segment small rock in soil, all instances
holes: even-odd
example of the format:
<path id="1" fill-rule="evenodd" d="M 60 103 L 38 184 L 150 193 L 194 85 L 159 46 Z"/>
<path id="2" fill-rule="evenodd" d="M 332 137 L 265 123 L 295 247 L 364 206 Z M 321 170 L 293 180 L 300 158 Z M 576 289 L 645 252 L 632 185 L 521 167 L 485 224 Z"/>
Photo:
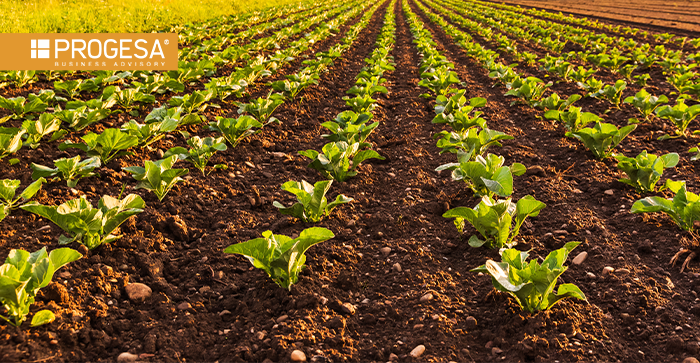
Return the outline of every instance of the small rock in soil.
<path id="1" fill-rule="evenodd" d="M 491 350 L 491 352 L 493 355 L 497 355 L 502 353 L 503 351 L 503 350 L 497 347 L 493 347 Z"/>
<path id="2" fill-rule="evenodd" d="M 182 302 L 176 307 L 180 310 L 187 310 L 192 308 L 191 304 L 187 302 Z"/>
<path id="3" fill-rule="evenodd" d="M 395 263 L 392 268 L 393 271 L 397 272 L 401 272 L 402 270 L 401 265 L 399 263 Z"/>
<path id="4" fill-rule="evenodd" d="M 347 315 L 351 315 L 355 313 L 355 309 L 353 305 L 349 303 L 343 303 L 339 300 L 335 300 L 335 301 L 329 303 L 328 306 L 330 309 L 338 313 Z"/>
<path id="5" fill-rule="evenodd" d="M 70 296 L 66 287 L 59 283 L 55 282 L 51 282 L 45 289 L 41 290 L 41 292 L 46 299 L 53 301 L 61 305 L 67 304 L 70 300 Z"/>
<path id="6" fill-rule="evenodd" d="M 167 219 L 167 223 L 170 229 L 176 238 L 181 241 L 188 242 L 189 240 L 189 236 L 188 229 L 184 221 L 178 216 L 172 216 Z"/>
<path id="7" fill-rule="evenodd" d="M 418 345 L 411 351 L 409 355 L 414 358 L 418 358 L 419 357 L 424 353 L 426 348 L 425 347 L 424 345 Z"/>
<path id="8" fill-rule="evenodd" d="M 389 356 L 389 361 L 395 361 L 399 359 L 399 358 L 396 354 L 392 353 Z"/>
<path id="9" fill-rule="evenodd" d="M 682 363 L 700 363 L 695 357 L 688 357 L 684 359 Z"/>
<path id="10" fill-rule="evenodd" d="M 325 323 L 326 327 L 341 330 L 345 328 L 346 324 L 346 323 L 345 319 L 339 316 L 336 316 Z"/>
<path id="11" fill-rule="evenodd" d="M 380 249 L 380 252 L 386 257 L 391 253 L 392 249 L 389 247 L 384 247 Z"/>
<path id="12" fill-rule="evenodd" d="M 420 298 L 420 302 L 423 303 L 427 302 L 433 299 L 433 294 L 431 293 L 427 293 Z"/>
<path id="13" fill-rule="evenodd" d="M 281 316 L 276 319 L 276 323 L 278 323 L 278 324 L 287 320 L 288 319 L 288 315 L 283 315 Z"/>
<path id="14" fill-rule="evenodd" d="M 609 189 L 605 191 L 604 190 L 604 194 L 609 195 L 614 195 L 614 190 L 610 189 Z"/>
<path id="15" fill-rule="evenodd" d="M 476 328 L 477 324 L 477 320 L 472 316 L 468 316 L 465 321 L 467 329 L 472 329 Z"/>
<path id="16" fill-rule="evenodd" d="M 616 274 L 625 275 L 630 273 L 630 270 L 625 268 L 621 268 L 616 270 Z"/>
<path id="17" fill-rule="evenodd" d="M 127 363 L 134 362 L 138 359 L 138 355 L 133 354 L 126 352 L 124 352 L 119 355 L 117 359 L 117 362 L 122 363 Z"/>
<path id="18" fill-rule="evenodd" d="M 141 283 L 132 283 L 127 285 L 125 289 L 130 300 L 137 302 L 143 302 L 152 295 L 152 289 L 146 285 Z"/>
<path id="19" fill-rule="evenodd" d="M 578 265 L 582 264 L 586 259 L 588 255 L 588 253 L 584 251 L 580 253 L 572 260 L 573 264 Z"/>
<path id="20" fill-rule="evenodd" d="M 291 360 L 297 362 L 302 362 L 306 361 L 306 355 L 300 350 L 294 350 L 291 354 Z"/>
<path id="21" fill-rule="evenodd" d="M 602 272 L 603 276 L 610 274 L 616 270 L 612 267 L 608 266 L 605 266 Z"/>

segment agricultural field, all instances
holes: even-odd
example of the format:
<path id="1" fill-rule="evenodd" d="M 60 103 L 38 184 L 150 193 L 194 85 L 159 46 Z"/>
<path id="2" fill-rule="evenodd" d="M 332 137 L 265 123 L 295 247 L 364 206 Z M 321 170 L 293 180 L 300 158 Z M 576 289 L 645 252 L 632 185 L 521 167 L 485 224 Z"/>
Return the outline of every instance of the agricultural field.
<path id="1" fill-rule="evenodd" d="M 0 72 L 0 255 L 7 260 L 0 270 L 0 361 L 146 361 L 301 361 L 324 362 L 365 361 L 642 361 L 697 362 L 700 346 L 696 323 L 700 313 L 700 248 L 697 231 L 700 226 L 700 116 L 700 37 L 689 31 L 650 28 L 477 0 L 401 0 L 328 2 L 311 0 L 169 28 L 180 35 L 180 65 L 177 71 L 72 72 L 26 71 Z"/>
<path id="2" fill-rule="evenodd" d="M 621 21 L 621 20 L 645 26 L 652 26 L 657 30 L 664 27 L 696 32 L 700 30 L 700 3 L 694 0 L 686 1 L 643 1 L 637 0 L 615 1 L 591 1 L 569 0 L 558 1 L 540 0 L 515 0 L 501 1 L 509 4 L 567 13 L 579 16 L 586 16 L 603 20 Z"/>

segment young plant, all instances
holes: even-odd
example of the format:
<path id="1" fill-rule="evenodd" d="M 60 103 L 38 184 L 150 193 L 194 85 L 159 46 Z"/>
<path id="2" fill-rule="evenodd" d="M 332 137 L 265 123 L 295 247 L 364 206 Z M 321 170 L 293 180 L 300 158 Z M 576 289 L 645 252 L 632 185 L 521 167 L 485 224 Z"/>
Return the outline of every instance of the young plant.
<path id="1" fill-rule="evenodd" d="M 484 196 L 480 202 L 474 209 L 466 207 L 459 207 L 451 209 L 443 214 L 443 218 L 455 218 L 454 223 L 460 233 L 464 232 L 465 220 L 470 223 L 484 239 L 480 239 L 477 235 L 471 236 L 468 243 L 473 247 L 480 247 L 484 245 L 490 248 L 509 248 L 517 244 L 514 240 L 517 236 L 522 225 L 527 217 L 536 217 L 546 205 L 531 196 L 527 195 L 514 204 L 510 198 L 499 200 L 495 200 L 488 196 Z"/>
<path id="2" fill-rule="evenodd" d="M 73 109 L 58 110 L 53 114 L 56 118 L 65 123 L 76 131 L 79 131 L 87 127 L 104 119 L 110 115 L 111 111 L 103 108 L 95 109 L 89 109 L 88 106 L 81 106 Z"/>
<path id="3" fill-rule="evenodd" d="M 65 94 L 72 99 L 74 99 L 79 96 L 81 91 L 80 87 L 83 81 L 81 78 L 77 80 L 71 80 L 60 82 L 62 81 L 54 81 L 54 88 L 56 92 L 60 92 Z"/>
<path id="4" fill-rule="evenodd" d="M 605 99 L 617 108 L 619 108 L 623 91 L 627 88 L 627 83 L 623 80 L 617 80 L 614 85 L 607 85 L 603 88 L 596 92 L 590 95 L 592 97 Z"/>
<path id="5" fill-rule="evenodd" d="M 486 99 L 479 97 L 470 98 L 468 104 L 465 96 L 466 90 L 459 90 L 449 98 L 442 95 L 437 96 L 435 108 L 436 116 L 433 118 L 432 123 L 446 123 L 455 131 L 459 132 L 478 126 L 482 128 L 486 128 L 486 121 L 480 117 L 483 113 L 474 109 L 486 106 Z"/>
<path id="6" fill-rule="evenodd" d="M 195 91 L 190 94 L 182 96 L 173 96 L 168 103 L 172 106 L 175 106 L 175 113 L 183 115 L 180 119 L 180 124 L 185 125 L 194 124 L 198 124 L 206 120 L 206 117 L 199 115 L 200 112 L 204 112 L 208 106 L 207 102 L 212 98 L 215 92 L 211 90 L 207 91 Z"/>
<path id="7" fill-rule="evenodd" d="M 18 119 L 25 118 L 33 118 L 29 115 L 44 112 L 48 106 L 41 98 L 35 96 L 28 99 L 24 97 L 6 98 L 0 96 L 0 107 L 13 113 L 12 116 L 0 119 L 0 124 L 6 121 L 10 118 Z"/>
<path id="8" fill-rule="evenodd" d="M 230 143 L 232 147 L 235 147 L 245 138 L 261 131 L 260 128 L 265 126 L 252 117 L 247 115 L 243 115 L 236 118 L 232 118 L 216 117 L 216 122 L 209 122 L 209 130 L 220 132 L 223 137 Z"/>
<path id="9" fill-rule="evenodd" d="M 101 165 L 99 157 L 92 157 L 81 161 L 81 157 L 79 155 L 72 158 L 63 158 L 54 160 L 55 169 L 33 163 L 29 166 L 33 169 L 32 178 L 36 180 L 42 178 L 57 177 L 67 181 L 67 185 L 72 188 L 76 186 L 80 179 L 97 175 L 99 174 L 92 172 Z"/>
<path id="10" fill-rule="evenodd" d="M 6 217 L 13 210 L 22 206 L 18 204 L 26 204 L 41 188 L 46 181 L 44 178 L 39 178 L 24 189 L 20 195 L 15 198 L 16 192 L 20 184 L 20 180 L 4 179 L 0 181 L 0 221 Z"/>
<path id="11" fill-rule="evenodd" d="M 0 317 L 16 327 L 20 326 L 26 319 L 31 306 L 35 301 L 36 296 L 39 290 L 49 285 L 55 272 L 62 267 L 82 257 L 80 253 L 69 248 L 60 248 L 47 253 L 45 247 L 32 253 L 22 250 L 12 249 L 9 253 L 4 264 L 0 268 L 0 303 L 5 309 L 8 316 L 0 315 Z M 34 327 L 49 323 L 55 320 L 54 314 L 49 310 L 42 310 L 34 314 L 30 325 Z"/>
<path id="12" fill-rule="evenodd" d="M 283 184 L 281 188 L 286 191 L 295 195 L 298 202 L 294 204 L 290 207 L 286 207 L 282 204 L 276 201 L 272 205 L 277 207 L 281 214 L 290 215 L 308 223 L 315 223 L 320 221 L 324 216 L 328 216 L 333 209 L 338 205 L 350 202 L 354 200 L 343 195 L 338 195 L 335 201 L 328 203 L 326 195 L 332 184 L 333 180 L 318 181 L 314 185 L 302 180 L 301 182 L 293 181 L 289 181 Z"/>
<path id="13" fill-rule="evenodd" d="M 275 109 L 279 106 L 284 103 L 284 96 L 277 93 L 273 94 L 271 93 L 265 98 L 260 97 L 247 104 L 240 104 L 238 112 L 239 114 L 248 113 L 252 115 L 260 124 L 268 124 L 275 121 L 280 122 L 277 119 L 271 116 Z"/>
<path id="14" fill-rule="evenodd" d="M 26 130 L 27 139 L 24 145 L 29 145 L 32 149 L 36 149 L 39 145 L 42 138 L 49 134 L 57 132 L 60 128 L 60 121 L 53 114 L 45 113 L 40 116 L 38 120 L 27 120 L 22 123 L 22 129 Z"/>
<path id="15" fill-rule="evenodd" d="M 313 84 L 318 84 L 319 75 L 315 73 L 306 71 L 303 71 L 298 74 L 287 75 L 285 80 L 281 80 L 271 83 L 273 90 L 280 92 L 292 99 L 302 90 Z"/>
<path id="16" fill-rule="evenodd" d="M 484 155 L 487 150 L 492 146 L 502 146 L 499 141 L 513 139 L 514 137 L 496 130 L 484 129 L 478 132 L 476 127 L 472 128 L 463 130 L 459 132 L 455 131 L 451 132 L 443 131 L 433 137 L 440 138 L 437 142 L 437 147 L 442 149 L 439 154 L 446 152 L 458 153 L 462 152 L 468 154 L 470 159 L 474 159 L 479 155 Z"/>
<path id="17" fill-rule="evenodd" d="M 123 107 L 127 112 L 131 112 L 134 107 L 136 107 L 135 103 L 153 103 L 156 101 L 155 96 L 141 92 L 141 88 L 134 88 L 122 89 L 117 86 L 109 86 L 104 89 L 102 97 L 104 99 L 113 98 L 119 106 Z"/>
<path id="18" fill-rule="evenodd" d="M 521 252 L 515 249 L 508 249 L 500 252 L 502 262 L 498 263 L 490 259 L 485 264 L 471 271 L 476 272 L 481 272 L 491 275 L 493 286 L 498 290 L 507 293 L 514 297 L 522 309 L 530 313 L 548 310 L 560 301 L 566 298 L 575 298 L 586 301 L 586 297 L 576 285 L 568 283 L 559 285 L 556 294 L 554 291 L 558 278 L 569 268 L 563 265 L 569 254 L 581 242 L 567 242 L 563 248 L 552 252 L 545 258 L 541 265 L 536 260 L 526 261 L 529 256 L 529 252 Z"/>
<path id="19" fill-rule="evenodd" d="M 505 93 L 505 96 L 514 96 L 523 100 L 528 106 L 532 106 L 542 98 L 545 90 L 551 86 L 552 82 L 545 84 L 542 80 L 535 77 L 528 77 L 525 79 L 519 78 L 514 81 L 511 86 L 511 89 Z M 512 101 L 511 105 L 515 104 L 518 101 Z"/>
<path id="20" fill-rule="evenodd" d="M 687 191 L 685 181 L 673 181 L 668 179 L 663 187 L 669 189 L 676 195 L 671 200 L 656 196 L 647 197 L 637 201 L 632 206 L 631 213 L 645 213 L 662 212 L 667 214 L 678 226 L 687 231 L 693 232 L 695 223 L 700 220 L 700 197 L 696 194 Z"/>
<path id="21" fill-rule="evenodd" d="M 314 150 L 299 151 L 300 155 L 308 157 L 312 160 L 308 166 L 320 172 L 326 178 L 342 182 L 358 174 L 357 169 L 361 162 L 371 158 L 383 160 L 386 159 L 373 150 L 367 150 L 359 151 L 360 143 L 347 144 L 349 143 L 340 140 L 339 142 L 330 142 L 324 145 L 321 152 Z"/>
<path id="22" fill-rule="evenodd" d="M 270 231 L 262 232 L 262 238 L 253 239 L 248 241 L 228 246 L 224 251 L 226 253 L 243 255 L 257 268 L 264 270 L 271 279 L 281 287 L 289 289 L 294 284 L 298 282 L 298 275 L 305 266 L 306 258 L 305 253 L 311 246 L 330 239 L 336 236 L 330 230 L 318 227 L 312 227 L 302 231 L 297 238 L 274 234 Z"/>
<path id="23" fill-rule="evenodd" d="M 645 149 L 636 158 L 629 158 L 620 153 L 614 156 L 618 161 L 617 168 L 626 173 L 628 178 L 619 179 L 619 181 L 632 186 L 639 191 L 646 192 L 653 192 L 665 169 L 675 167 L 679 161 L 679 155 L 676 153 L 669 153 L 659 157 L 653 154 L 648 154 Z"/>
<path id="24" fill-rule="evenodd" d="M 568 132 L 578 132 L 592 122 L 599 122 L 603 120 L 596 115 L 590 112 L 581 112 L 581 107 L 572 106 L 566 111 L 550 110 L 544 113 L 544 117 L 548 119 L 561 121 L 564 125 Z"/>
<path id="25" fill-rule="evenodd" d="M 376 107 L 376 100 L 371 97 L 371 95 L 366 94 L 362 95 L 357 95 L 355 98 L 343 97 L 346 103 L 346 106 L 350 107 L 354 112 L 359 113 L 371 113 Z"/>
<path id="26" fill-rule="evenodd" d="M 322 123 L 321 126 L 331 131 L 331 134 L 324 134 L 321 136 L 332 142 L 343 141 L 349 144 L 360 143 L 360 148 L 367 147 L 371 147 L 371 144 L 365 142 L 368 137 L 380 123 L 376 122 L 368 124 L 366 123 L 374 116 L 369 113 L 356 113 L 352 111 L 344 111 L 337 115 L 335 120 Z"/>
<path id="27" fill-rule="evenodd" d="M 124 167 L 123 170 L 131 173 L 134 179 L 139 181 L 135 189 L 144 189 L 152 191 L 158 198 L 161 202 L 166 194 L 173 188 L 175 184 L 184 180 L 181 176 L 188 173 L 188 169 L 172 169 L 173 164 L 178 160 L 178 155 L 173 155 L 158 161 L 152 161 L 146 160 L 143 167 L 133 166 L 135 167 Z"/>
<path id="28" fill-rule="evenodd" d="M 100 199 L 96 208 L 83 196 L 66 202 L 58 206 L 47 206 L 32 202 L 21 207 L 22 209 L 46 218 L 64 230 L 69 236 L 59 235 L 59 244 L 68 244 L 76 241 L 83 244 L 89 249 L 93 249 L 103 244 L 121 238 L 112 234 L 116 229 L 130 217 L 142 212 L 146 204 L 140 196 L 133 194 L 129 194 L 122 200 L 106 195 Z"/>
<path id="29" fill-rule="evenodd" d="M 577 85 L 583 89 L 587 92 L 588 96 L 593 97 L 597 97 L 592 95 L 598 94 L 604 85 L 603 81 L 598 80 L 594 77 L 590 77 L 590 78 L 583 82 L 577 82 Z"/>
<path id="30" fill-rule="evenodd" d="M 198 136 L 195 136 L 188 139 L 186 143 L 190 146 L 189 150 L 182 147 L 175 147 L 170 149 L 164 154 L 164 158 L 168 158 L 172 155 L 177 155 L 180 160 L 188 160 L 198 169 L 204 174 L 208 161 L 216 151 L 223 151 L 227 149 L 224 138 L 223 137 L 217 138 L 207 137 L 203 139 Z M 215 170 L 221 168 L 224 164 L 214 165 Z"/>
<path id="31" fill-rule="evenodd" d="M 577 94 L 570 95 L 566 100 L 561 99 L 557 93 L 552 93 L 551 95 L 534 104 L 534 107 L 547 111 L 564 111 L 570 107 L 573 103 L 579 100 L 581 96 Z"/>
<path id="32" fill-rule="evenodd" d="M 101 160 L 103 164 L 107 164 L 116 157 L 120 157 L 129 154 L 125 150 L 138 145 L 138 137 L 128 134 L 117 129 L 109 128 L 99 135 L 91 132 L 82 137 L 83 142 L 79 143 L 65 142 L 59 145 L 59 149 L 63 151 L 69 148 L 76 148 L 86 152 L 88 156 L 97 157 Z"/>
<path id="33" fill-rule="evenodd" d="M 11 128 L 6 128 L 0 127 L 0 159 L 15 153 L 22 148 L 22 137 L 27 131 L 23 129 Z"/>
<path id="34" fill-rule="evenodd" d="M 453 180 L 457 181 L 462 180 L 470 187 L 477 197 L 486 196 L 492 197 L 496 195 L 503 197 L 509 197 L 513 192 L 513 175 L 521 175 L 526 172 L 526 168 L 523 164 L 515 163 L 509 167 L 503 165 L 505 161 L 504 157 L 493 154 L 489 154 L 484 157 L 480 155 L 476 156 L 475 161 L 470 161 L 470 155 L 466 153 L 458 153 L 459 162 L 444 164 L 437 168 L 436 171 L 448 170 L 452 170 L 451 176 Z"/>
<path id="35" fill-rule="evenodd" d="M 700 103 L 692 106 L 687 106 L 681 98 L 675 106 L 661 106 L 656 112 L 658 117 L 669 120 L 675 125 L 677 129 L 676 131 L 677 137 L 683 137 L 687 136 L 687 129 L 689 125 L 700 113 Z M 666 139 L 671 136 L 665 135 L 660 138 Z"/>
<path id="36" fill-rule="evenodd" d="M 417 85 L 427 88 L 435 93 L 435 95 L 446 95 L 454 90 L 451 85 L 461 83 L 456 73 L 450 70 L 450 67 L 444 66 L 438 66 L 440 67 L 430 69 L 425 72 L 420 74 L 421 80 Z M 423 94 L 422 97 L 429 97 L 429 94 Z"/>
<path id="37" fill-rule="evenodd" d="M 594 155 L 597 159 L 603 159 L 611 156 L 614 148 L 638 126 L 630 125 L 618 129 L 615 125 L 607 123 L 596 122 L 594 128 L 584 128 L 578 131 L 567 132 L 566 136 L 573 136 L 582 142 Z"/>
<path id="38" fill-rule="evenodd" d="M 664 95 L 657 97 L 650 94 L 644 89 L 642 89 L 633 97 L 631 96 L 624 99 L 624 103 L 628 103 L 633 105 L 644 117 L 644 121 L 648 121 L 650 116 L 657 108 L 663 104 L 668 103 L 668 98 Z M 638 122 L 638 119 L 630 119 L 630 122 Z"/>

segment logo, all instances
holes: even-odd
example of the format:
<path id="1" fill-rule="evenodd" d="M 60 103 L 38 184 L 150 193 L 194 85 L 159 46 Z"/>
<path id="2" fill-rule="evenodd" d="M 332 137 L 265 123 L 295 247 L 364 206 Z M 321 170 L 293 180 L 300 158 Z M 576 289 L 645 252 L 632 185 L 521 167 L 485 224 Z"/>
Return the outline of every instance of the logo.
<path id="1" fill-rule="evenodd" d="M 34 59 L 39 58 L 44 59 L 48 59 L 50 54 L 50 43 L 49 39 L 31 39 L 31 58 Z"/>
<path id="2" fill-rule="evenodd" d="M 0 34 L 0 46 L 5 54 L 13 54 L 13 57 L 0 57 L 0 70 L 164 70 L 176 70 L 178 66 L 178 35 L 173 33 L 113 34 L 69 34 L 65 33 L 29 34 Z"/>

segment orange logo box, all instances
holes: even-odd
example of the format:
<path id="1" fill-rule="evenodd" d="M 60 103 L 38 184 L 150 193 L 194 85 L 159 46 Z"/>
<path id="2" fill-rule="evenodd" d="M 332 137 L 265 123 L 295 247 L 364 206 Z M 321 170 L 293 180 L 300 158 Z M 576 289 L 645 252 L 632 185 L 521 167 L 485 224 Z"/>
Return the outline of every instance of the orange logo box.
<path id="1" fill-rule="evenodd" d="M 17 33 L 9 34 L 0 34 L 0 54 L 0 70 L 176 70 L 178 66 L 178 35 L 173 33 L 91 34 L 69 34 L 55 33 L 37 34 Z"/>

